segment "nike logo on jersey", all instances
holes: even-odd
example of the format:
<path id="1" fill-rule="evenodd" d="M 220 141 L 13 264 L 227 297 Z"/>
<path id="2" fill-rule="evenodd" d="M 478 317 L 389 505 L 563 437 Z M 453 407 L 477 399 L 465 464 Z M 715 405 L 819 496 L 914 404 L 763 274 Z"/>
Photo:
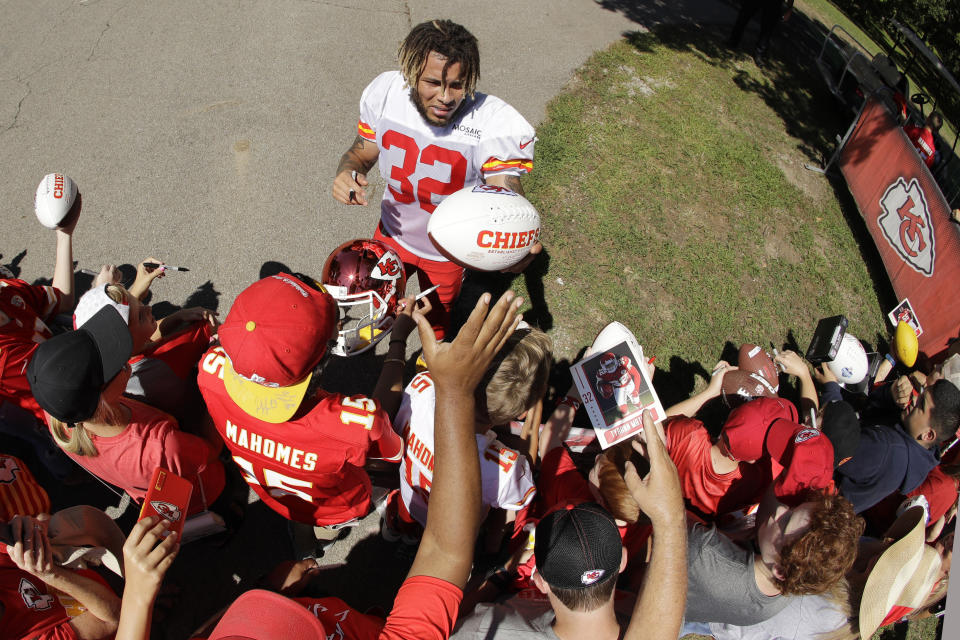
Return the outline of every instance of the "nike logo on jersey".
<path id="1" fill-rule="evenodd" d="M 536 140 L 536 136 L 524 143 L 520 143 L 519 147 L 521 150 L 524 149 L 535 140 Z"/>

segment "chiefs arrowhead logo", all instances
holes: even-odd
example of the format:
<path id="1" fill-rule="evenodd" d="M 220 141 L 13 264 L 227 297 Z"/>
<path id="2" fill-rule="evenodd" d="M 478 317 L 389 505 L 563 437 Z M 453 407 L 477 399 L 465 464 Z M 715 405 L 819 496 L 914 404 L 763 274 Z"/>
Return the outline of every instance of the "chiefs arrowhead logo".
<path id="1" fill-rule="evenodd" d="M 795 444 L 799 444 L 816 437 L 820 436 L 820 431 L 813 429 L 803 429 L 797 433 L 794 440 Z"/>
<path id="2" fill-rule="evenodd" d="M 887 188 L 879 203 L 883 211 L 877 218 L 877 223 L 889 244 L 912 269 L 928 277 L 933 276 L 935 256 L 935 241 L 930 213 L 925 195 L 916 177 L 908 183 L 901 177 Z"/>
<path id="3" fill-rule="evenodd" d="M 581 577 L 581 582 L 585 585 L 590 585 L 595 583 L 601 579 L 605 573 L 605 570 L 599 569 L 589 570 L 584 572 Z"/>
<path id="4" fill-rule="evenodd" d="M 150 502 L 151 507 L 161 516 L 172 523 L 174 523 L 180 520 L 182 516 L 181 510 L 175 505 L 165 501 L 155 500 Z"/>
<path id="5" fill-rule="evenodd" d="M 519 195 L 517 193 L 504 187 L 490 184 L 481 184 L 476 186 L 472 190 L 473 193 L 495 193 L 513 196 Z"/>
<path id="6" fill-rule="evenodd" d="M 385 252 L 375 266 L 371 273 L 372 278 L 384 280 L 396 280 L 402 277 L 403 273 L 402 261 L 394 252 Z"/>
<path id="7" fill-rule="evenodd" d="M 0 457 L 0 484 L 10 484 L 16 480 L 17 472 L 20 468 L 14 459 L 10 457 Z"/>

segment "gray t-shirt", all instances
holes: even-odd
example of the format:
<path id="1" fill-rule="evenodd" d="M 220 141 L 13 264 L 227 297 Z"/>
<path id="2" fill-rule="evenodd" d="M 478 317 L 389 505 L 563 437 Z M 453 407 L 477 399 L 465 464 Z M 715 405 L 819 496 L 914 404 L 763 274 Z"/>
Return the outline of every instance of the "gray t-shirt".
<path id="1" fill-rule="evenodd" d="M 713 623 L 709 625 L 712 635 L 718 640 L 809 640 L 844 627 L 847 623 L 847 617 L 841 606 L 823 595 L 807 595 L 787 598 L 788 602 L 786 607 L 768 620 L 749 626 L 741 626 Z"/>
<path id="2" fill-rule="evenodd" d="M 715 526 L 707 527 L 697 524 L 691 529 L 688 536 L 688 587 L 685 620 L 694 622 L 721 623 L 743 626 L 756 624 L 772 617 L 786 607 L 790 600 L 789 596 L 766 596 L 757 587 L 754 571 L 754 553 L 739 546 L 717 531 Z"/>
<path id="3" fill-rule="evenodd" d="M 551 627 L 556 616 L 546 596 L 532 588 L 521 592 L 499 603 L 479 603 L 473 613 L 459 621 L 454 633 L 450 636 L 451 640 L 545 640 L 560 640 Z M 614 607 L 621 629 L 625 629 L 629 623 L 634 601 L 633 595 L 617 591 L 615 598 Z"/>

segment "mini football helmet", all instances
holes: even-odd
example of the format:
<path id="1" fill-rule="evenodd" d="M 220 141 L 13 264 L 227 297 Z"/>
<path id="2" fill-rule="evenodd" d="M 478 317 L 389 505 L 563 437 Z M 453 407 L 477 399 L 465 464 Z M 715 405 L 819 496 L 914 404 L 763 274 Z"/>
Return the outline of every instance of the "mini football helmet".
<path id="1" fill-rule="evenodd" d="M 336 299 L 340 312 L 339 332 L 336 346 L 330 350 L 336 355 L 350 356 L 359 354 L 375 346 L 392 328 L 399 303 L 405 294 L 406 276 L 402 261 L 395 251 L 382 242 L 371 239 L 355 239 L 342 244 L 330 254 L 325 263 L 322 275 L 322 286 Z"/>
<path id="2" fill-rule="evenodd" d="M 611 352 L 608 352 L 601 356 L 600 363 L 600 370 L 604 373 L 609 374 L 615 372 L 619 366 L 619 360 L 616 355 Z"/>

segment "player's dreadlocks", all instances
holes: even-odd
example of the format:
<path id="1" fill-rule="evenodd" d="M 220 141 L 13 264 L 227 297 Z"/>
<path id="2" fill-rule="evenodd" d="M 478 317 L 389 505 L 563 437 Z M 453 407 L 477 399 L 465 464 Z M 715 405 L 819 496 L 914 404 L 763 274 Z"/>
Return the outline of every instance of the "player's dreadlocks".
<path id="1" fill-rule="evenodd" d="M 399 47 L 398 56 L 402 74 L 408 86 L 415 87 L 430 52 L 434 51 L 448 58 L 444 67 L 444 78 L 450 65 L 460 63 L 465 94 L 472 98 L 480 74 L 478 45 L 475 37 L 462 26 L 449 20 L 433 20 L 421 23 L 413 28 Z"/>

